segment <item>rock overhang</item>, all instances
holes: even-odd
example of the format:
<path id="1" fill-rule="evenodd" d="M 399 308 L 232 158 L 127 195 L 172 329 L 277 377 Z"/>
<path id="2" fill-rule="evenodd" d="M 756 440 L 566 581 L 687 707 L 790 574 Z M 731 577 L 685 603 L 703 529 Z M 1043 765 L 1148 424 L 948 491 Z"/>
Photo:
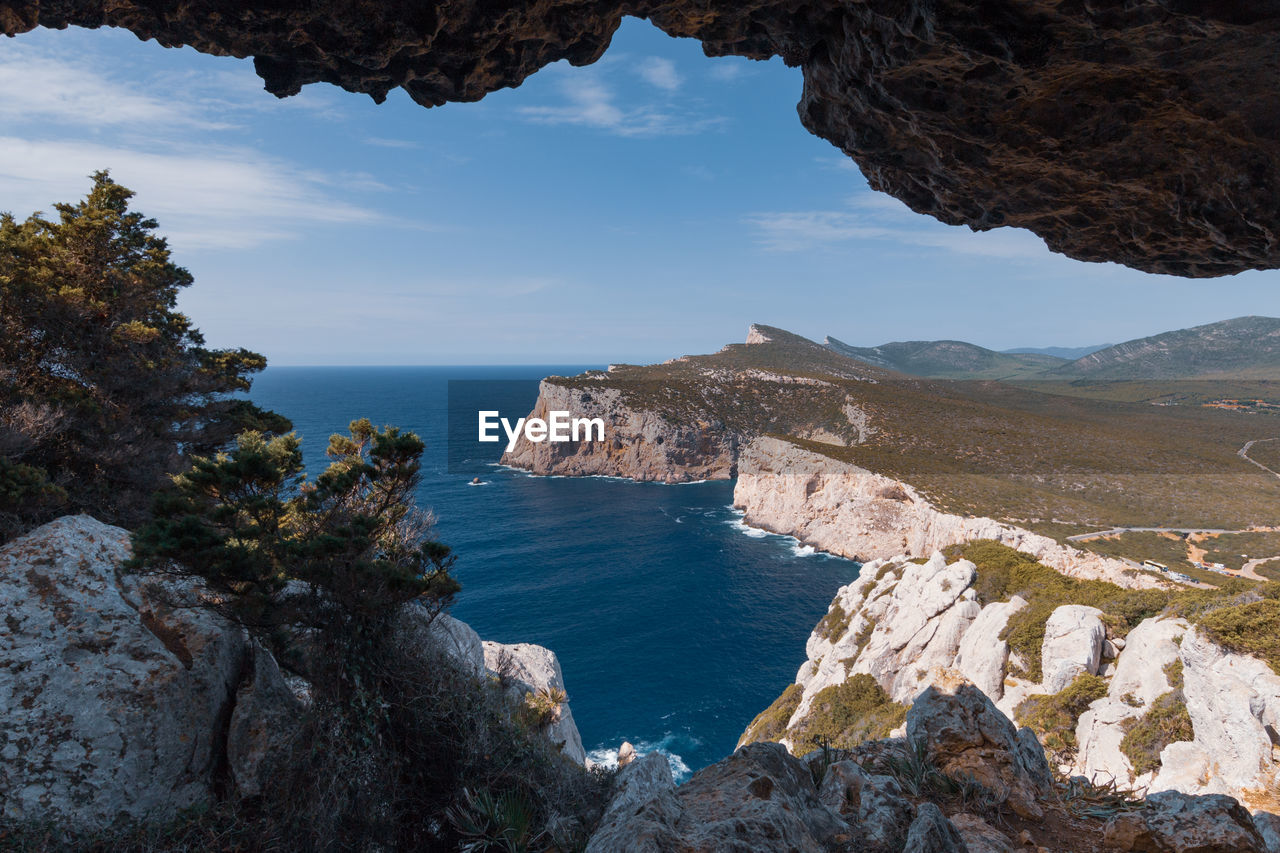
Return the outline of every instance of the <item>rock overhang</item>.
<path id="1" fill-rule="evenodd" d="M 840 0 L 526 0 L 431 2 L 343 0 L 319 3 L 209 0 L 178 5 L 155 0 L 6 0 L 0 4 L 0 31 L 12 35 L 39 27 L 121 27 L 166 46 L 188 45 L 207 53 L 252 58 L 268 90 L 283 98 L 314 82 L 326 82 L 382 100 L 396 86 L 425 106 L 479 99 L 561 59 L 580 66 L 599 60 L 625 15 L 647 18 L 669 35 L 698 38 L 708 55 L 781 59 L 802 69 L 805 87 L 797 110 L 805 127 L 857 161 L 871 185 L 946 223 L 982 230 L 1004 226 L 1028 228 L 1053 250 L 1084 261 L 1115 261 L 1148 272 L 1203 278 L 1280 265 L 1280 1 L 1192 3 L 1181 0 L 1136 0 L 1125 4 L 1061 0 L 879 0 L 851 3 Z"/>

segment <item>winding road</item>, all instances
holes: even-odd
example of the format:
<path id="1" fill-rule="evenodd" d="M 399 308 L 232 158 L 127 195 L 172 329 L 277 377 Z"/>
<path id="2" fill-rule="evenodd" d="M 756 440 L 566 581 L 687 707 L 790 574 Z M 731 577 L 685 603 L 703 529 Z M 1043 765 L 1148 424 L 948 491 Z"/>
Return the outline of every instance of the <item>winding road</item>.
<path id="1" fill-rule="evenodd" d="M 1257 461 L 1248 456 L 1248 452 L 1255 444 L 1264 442 L 1277 441 L 1276 437 L 1264 439 L 1252 440 L 1246 443 L 1237 453 L 1241 458 L 1275 476 L 1280 477 L 1280 473 Z"/>

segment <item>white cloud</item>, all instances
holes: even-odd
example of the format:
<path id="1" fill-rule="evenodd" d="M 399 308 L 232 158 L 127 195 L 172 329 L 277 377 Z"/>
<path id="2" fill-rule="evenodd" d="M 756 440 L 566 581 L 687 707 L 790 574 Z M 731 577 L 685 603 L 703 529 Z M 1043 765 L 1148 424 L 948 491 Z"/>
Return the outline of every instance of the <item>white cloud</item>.
<path id="1" fill-rule="evenodd" d="M 758 242 L 765 249 L 784 252 L 799 251 L 860 241 L 874 241 L 929 248 L 964 254 L 1012 259 L 1043 259 L 1051 255 L 1042 240 L 1030 232 L 1021 229 L 1003 228 L 986 232 L 974 232 L 963 226 L 948 226 L 929 217 L 914 213 L 896 198 L 879 193 L 872 195 L 860 195 L 851 200 L 849 209 L 759 213 L 747 217 L 746 221 L 756 229 Z"/>
<path id="2" fill-rule="evenodd" d="M 58 60 L 20 46 L 15 50 L 7 49 L 0 61 L 0 90 L 5 94 L 0 100 L 0 120 L 9 126 L 40 121 L 75 125 L 88 128 L 120 127 L 140 130 L 176 126 L 188 128 L 218 129 L 228 127 L 225 123 L 212 120 L 191 108 L 189 99 L 162 99 L 143 94 L 117 82 L 81 63 Z"/>
<path id="3" fill-rule="evenodd" d="M 636 70 L 642 78 L 651 85 L 668 92 L 676 92 L 682 84 L 682 79 L 671 59 L 656 57 L 648 57 L 640 62 Z"/>
<path id="4" fill-rule="evenodd" d="M 694 116 L 651 103 L 643 103 L 627 108 L 619 105 L 617 93 L 605 80 L 605 71 L 599 68 L 571 69 L 566 65 L 555 65 L 548 71 L 561 74 L 558 88 L 565 101 L 558 105 L 527 106 L 518 108 L 517 113 L 528 120 L 541 124 L 586 126 L 627 137 L 650 137 L 695 134 L 723 123 L 724 119 L 717 116 Z"/>
<path id="5" fill-rule="evenodd" d="M 715 59 L 709 73 L 712 78 L 721 82 L 733 82 L 749 74 L 752 70 L 748 64 L 751 60 L 738 57 L 725 57 Z"/>
<path id="6" fill-rule="evenodd" d="M 115 180 L 136 191 L 135 208 L 160 221 L 160 231 L 178 249 L 243 249 L 298 236 L 296 228 L 304 224 L 365 224 L 379 221 L 378 214 L 331 196 L 325 189 L 337 180 L 332 176 L 313 175 L 245 148 L 211 148 L 158 152 L 80 142 L 42 141 L 0 136 L 0 196 L 5 207 L 20 218 L 37 209 L 50 212 L 54 201 L 75 201 L 87 192 L 90 172 L 109 167 Z"/>

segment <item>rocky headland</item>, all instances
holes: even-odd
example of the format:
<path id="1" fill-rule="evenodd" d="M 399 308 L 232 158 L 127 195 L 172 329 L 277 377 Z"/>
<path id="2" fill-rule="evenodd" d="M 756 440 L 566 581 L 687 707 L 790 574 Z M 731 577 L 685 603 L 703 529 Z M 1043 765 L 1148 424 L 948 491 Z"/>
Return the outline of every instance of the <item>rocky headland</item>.
<path id="1" fill-rule="evenodd" d="M 1280 676 L 1268 661 L 1222 647 L 1195 594 L 1123 589 L 1091 580 L 1062 585 L 1050 596 L 1039 591 L 1061 584 L 1050 569 L 989 542 L 976 551 L 978 563 L 937 553 L 925 561 L 899 557 L 865 563 L 859 578 L 839 591 L 829 611 L 811 635 L 794 685 L 751 725 L 742 741 L 777 740 L 802 755 L 814 749 L 814 735 L 830 738 L 911 734 L 900 712 L 931 690 L 955 690 L 959 684 L 981 692 L 1009 725 L 1023 725 L 1024 738 L 1039 736 L 1058 775 L 1146 795 L 1169 790 L 1189 795 L 1224 794 L 1262 812 L 1280 806 L 1280 761 L 1275 732 L 1280 703 Z M 874 706 L 862 698 L 870 691 L 878 697 Z M 1010 566 L 1022 578 L 1009 583 Z"/>
<path id="2" fill-rule="evenodd" d="M 259 795 L 291 748 L 300 710 L 311 701 L 308 682 L 285 669 L 243 630 L 200 605 L 201 590 L 185 581 L 126 573 L 121 566 L 130 554 L 129 533 L 83 515 L 60 518 L 0 548 L 0 601 L 5 627 L 0 634 L 0 819 L 55 823 L 77 829 L 103 828 L 122 818 L 163 818 L 179 810 L 227 797 L 248 798 Z M 537 645 L 484 643 L 468 625 L 443 614 L 430 618 L 424 610 L 411 604 L 399 616 L 395 627 L 408 645 L 441 650 L 455 665 L 479 679 L 499 679 L 517 701 L 541 691 L 565 690 L 556 655 Z M 546 733 L 572 762 L 587 760 L 568 705 L 560 707 Z"/>
<path id="3" fill-rule="evenodd" d="M 1123 586 L 1160 586 L 1161 580 L 1137 572 L 1127 563 L 1067 546 L 1045 536 L 989 518 L 963 516 L 938 510 L 911 485 L 820 453 L 783 438 L 764 436 L 747 443 L 739 458 L 733 504 L 744 512 L 744 523 L 795 538 L 818 549 L 860 561 L 884 559 L 903 554 L 906 558 L 926 557 L 949 546 L 980 539 L 997 541 L 1028 554 L 1068 576 L 1104 579 Z"/>

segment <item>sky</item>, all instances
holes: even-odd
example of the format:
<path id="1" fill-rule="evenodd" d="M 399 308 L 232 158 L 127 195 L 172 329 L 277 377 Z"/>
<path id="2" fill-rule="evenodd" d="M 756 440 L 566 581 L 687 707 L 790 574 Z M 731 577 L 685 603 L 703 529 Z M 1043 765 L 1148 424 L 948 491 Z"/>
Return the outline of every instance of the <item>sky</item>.
<path id="1" fill-rule="evenodd" d="M 515 364 L 651 362 L 743 340 L 750 322 L 779 326 L 820 341 L 825 334 L 859 346 L 896 340 L 963 339 L 996 349 L 1112 343 L 1245 314 L 1280 315 L 1280 270 L 1197 281 L 1149 275 L 1111 264 L 1086 264 L 1053 254 L 1031 233 L 1007 228 L 979 234 L 915 214 L 890 196 L 871 191 L 854 163 L 798 123 L 801 73 L 780 63 L 704 57 L 697 41 L 669 38 L 646 22 L 627 19 L 601 62 L 582 69 L 558 63 L 480 102 L 424 109 L 396 90 L 384 105 L 321 83 L 283 101 L 263 91 L 249 61 L 161 47 L 119 30 L 39 30 L 0 42 L 0 208 L 21 217 L 85 195 L 91 172 L 103 168 L 136 192 L 135 207 L 158 220 L 177 261 L 196 276 L 180 303 L 214 346 L 243 346 L 266 354 L 273 364 Z"/>

